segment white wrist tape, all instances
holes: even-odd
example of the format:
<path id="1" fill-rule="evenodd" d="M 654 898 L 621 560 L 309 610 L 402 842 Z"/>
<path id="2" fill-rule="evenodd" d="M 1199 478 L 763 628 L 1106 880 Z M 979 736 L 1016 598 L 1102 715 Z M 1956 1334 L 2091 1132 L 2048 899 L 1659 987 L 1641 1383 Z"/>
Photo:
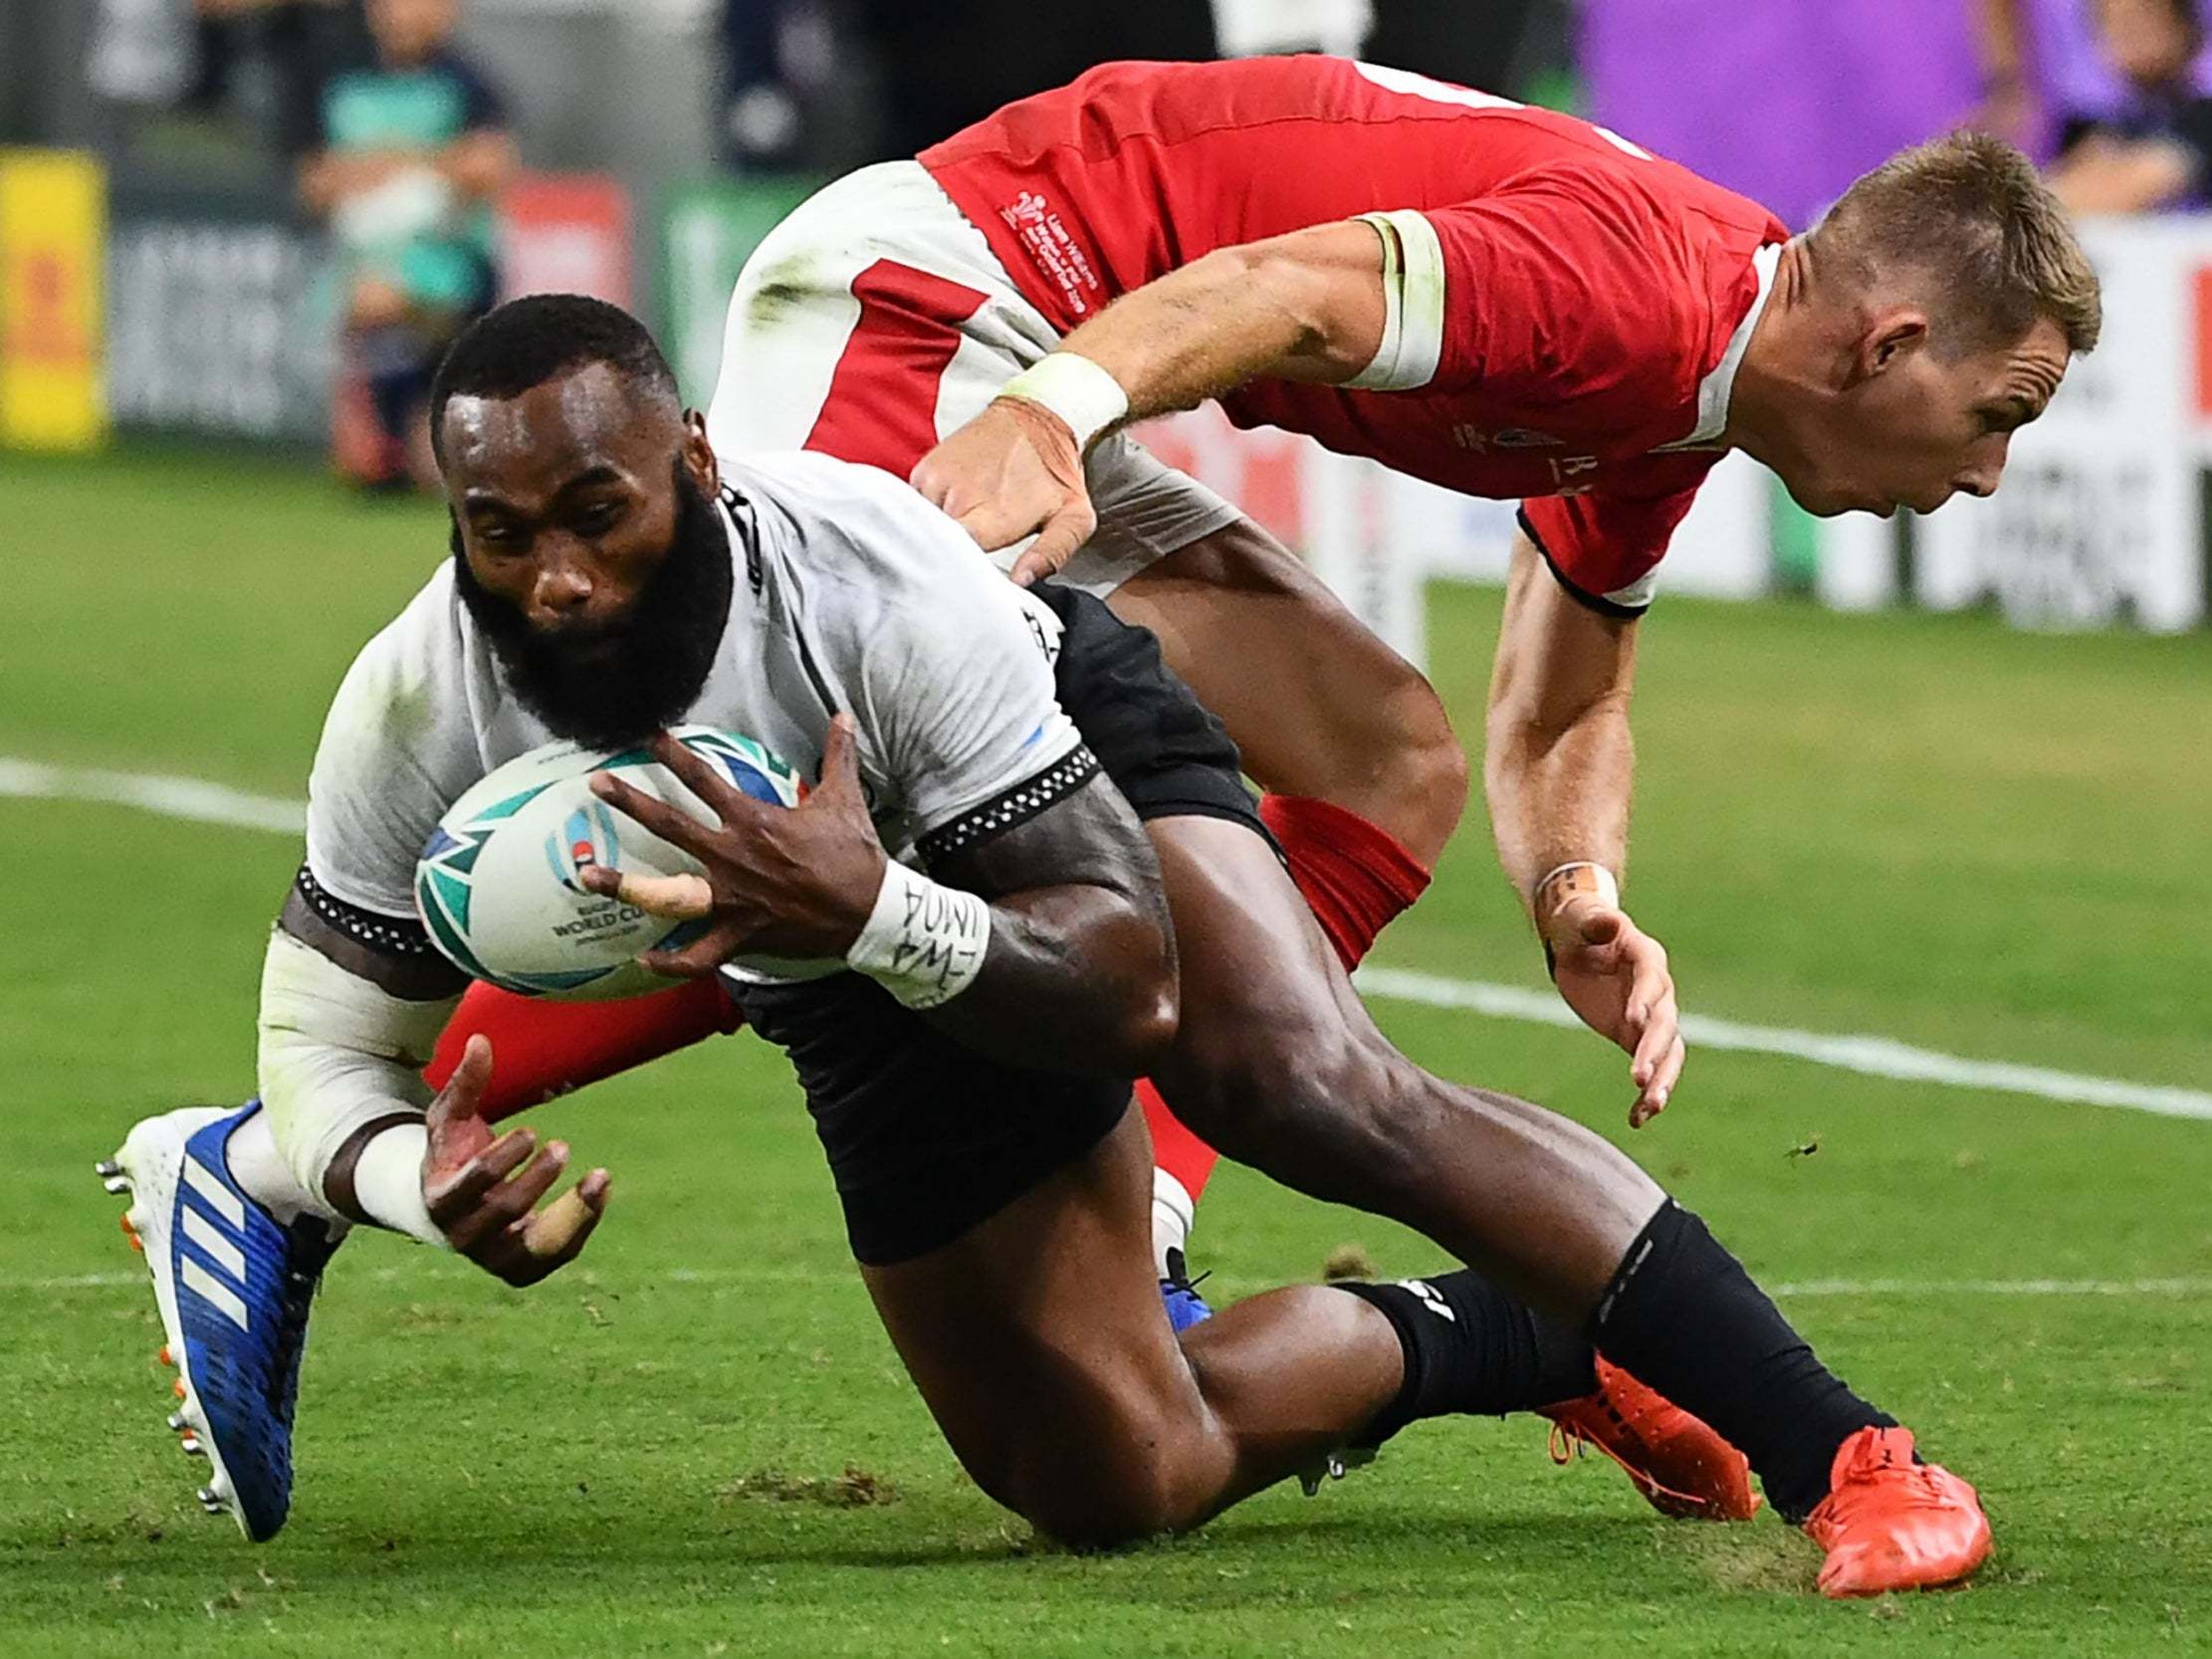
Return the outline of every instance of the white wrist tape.
<path id="1" fill-rule="evenodd" d="M 935 883 L 922 873 L 893 861 L 887 863 L 878 897 L 866 925 L 845 957 L 851 966 L 877 980 L 903 1005 L 920 1011 L 941 1005 L 964 991 L 983 967 L 990 936 L 990 907 L 981 897 Z"/>
<path id="2" fill-rule="evenodd" d="M 1535 895 L 1539 901 L 1559 878 L 1587 872 L 1581 879 L 1563 884 L 1577 892 L 1593 894 L 1605 907 L 1618 910 L 1620 903 L 1620 886 L 1617 878 L 1608 868 L 1591 861 L 1575 861 L 1560 865 L 1545 875 L 1536 886 Z"/>
<path id="3" fill-rule="evenodd" d="M 422 1186 L 422 1169 L 427 1143 L 426 1126 L 419 1121 L 391 1127 L 370 1139 L 359 1152 L 353 1171 L 354 1195 L 364 1213 L 376 1223 L 436 1248 L 450 1249 L 450 1243 L 428 1214 Z"/>
<path id="4" fill-rule="evenodd" d="M 1100 434 L 1123 419 L 1130 409 L 1127 393 L 1107 369 L 1078 353 L 1054 350 L 1004 384 L 996 395 L 1035 403 L 1060 418 L 1072 430 L 1079 451 L 1085 451 Z"/>
<path id="5" fill-rule="evenodd" d="M 273 933 L 263 971 L 259 1021 L 259 1087 L 275 1144 L 301 1185 L 319 1203 L 328 1202 L 323 1179 L 332 1158 L 357 1130 L 380 1118 L 424 1112 L 431 1095 L 419 1074 L 457 1000 L 407 1002 L 337 965 L 313 947 L 281 931 Z M 369 1213 L 386 1226 L 420 1237 L 413 1214 L 370 1208 Z M 420 1209 L 419 1172 L 422 1131 L 415 1131 L 415 1209 Z M 371 1151 L 391 1138 L 388 1132 L 369 1142 Z"/>

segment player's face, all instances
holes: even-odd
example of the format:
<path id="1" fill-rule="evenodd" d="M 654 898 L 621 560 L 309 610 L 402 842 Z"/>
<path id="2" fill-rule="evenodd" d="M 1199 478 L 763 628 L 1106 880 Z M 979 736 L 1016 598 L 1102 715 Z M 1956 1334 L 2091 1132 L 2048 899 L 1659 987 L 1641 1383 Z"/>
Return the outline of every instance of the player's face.
<path id="1" fill-rule="evenodd" d="M 720 645 L 734 583 L 729 544 L 713 499 L 718 479 L 697 415 L 681 419 L 629 393 L 616 370 L 596 363 L 509 398 L 452 398 L 441 431 L 459 593 L 499 656 L 515 694 L 555 732 L 592 744 L 623 743 L 675 721 L 695 702 Z"/>
<path id="2" fill-rule="evenodd" d="M 384 59 L 395 64 L 417 64 L 440 50 L 451 37 L 456 24 L 457 0 L 369 0 L 366 12 L 370 30 Z"/>
<path id="3" fill-rule="evenodd" d="M 1808 465 L 1786 481 L 1799 505 L 1822 517 L 1860 510 L 1888 517 L 1899 508 L 1931 513 L 1959 492 L 1985 498 L 1996 490 L 2006 464 L 2011 433 L 2040 414 L 2062 381 L 2070 355 L 2059 324 L 2042 318 L 2017 342 L 1967 355 L 1949 355 L 1933 346 L 1924 316 L 1907 311 L 1874 322 L 1859 349 L 1854 372 Z"/>

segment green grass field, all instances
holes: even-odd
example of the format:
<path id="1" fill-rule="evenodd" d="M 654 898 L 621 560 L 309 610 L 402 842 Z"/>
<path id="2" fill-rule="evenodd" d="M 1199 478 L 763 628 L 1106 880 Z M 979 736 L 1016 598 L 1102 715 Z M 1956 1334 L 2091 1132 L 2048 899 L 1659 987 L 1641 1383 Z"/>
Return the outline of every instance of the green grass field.
<path id="1" fill-rule="evenodd" d="M 0 961 L 0 1122 L 12 1182 L 1 1225 L 0 1653 L 1324 1655 L 2212 1652 L 2212 1123 L 1865 1077 L 1774 1056 L 1698 1051 L 1665 1119 L 1631 1138 L 1623 1063 L 1588 1035 L 1390 1002 L 1386 1024 L 1428 1066 L 1543 1099 L 1624 1140 L 1767 1280 L 1831 1361 L 1984 1490 L 2000 1553 L 1967 1591 L 1847 1606 L 1810 1595 L 1816 1550 L 1769 1518 L 1726 1531 L 1659 1522 L 1602 1462 L 1554 1470 L 1532 1421 L 1425 1424 L 1317 1501 L 1269 1492 L 1193 1538 L 1103 1558 L 1042 1551 L 962 1477 L 904 1380 L 845 1262 L 836 1208 L 804 1115 L 776 1057 L 748 1037 L 707 1045 L 536 1116 L 617 1174 L 617 1204 L 582 1264 L 528 1294 L 381 1235 L 356 1239 L 330 1274 L 306 1367 L 293 1524 L 261 1549 L 200 1514 L 170 1435 L 157 1321 L 90 1166 L 144 1112 L 248 1091 L 258 957 L 299 849 L 289 838 L 87 804 L 0 798 L 13 894 Z M 1837 618 L 1805 607 L 1664 603 L 1646 631 L 1634 908 L 1674 950 L 1686 1007 L 1753 1023 L 1888 1036 L 1959 1055 L 2201 1089 L 2212 1072 L 2212 638 L 2024 637 L 1982 618 Z M 0 459 L 7 616 L 0 656 L 0 756 L 186 774 L 297 795 L 327 698 L 349 657 L 442 555 L 443 519 L 427 508 L 355 505 L 312 474 L 226 453 L 155 452 L 81 464 Z M 1397 1272 L 1437 1265 L 1423 1241 L 1228 1169 L 1207 1198 L 1196 1253 L 1226 1296 L 1313 1274 L 1330 1247 L 1356 1240 Z M 1475 820 L 1381 959 L 1458 977 L 1541 984 L 1541 969 Z M 1436 677 L 1474 741 L 1497 597 L 1453 588 L 1435 599 Z M 2101 1293 L 2019 1294 L 1983 1284 L 2095 1280 Z"/>

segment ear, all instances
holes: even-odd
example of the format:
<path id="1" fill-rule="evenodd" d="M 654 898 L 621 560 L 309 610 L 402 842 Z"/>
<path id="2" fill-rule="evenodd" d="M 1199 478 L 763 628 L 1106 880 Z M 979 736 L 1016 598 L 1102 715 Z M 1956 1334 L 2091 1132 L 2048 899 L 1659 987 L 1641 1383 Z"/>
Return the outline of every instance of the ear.
<path id="1" fill-rule="evenodd" d="M 716 457 L 707 436 L 705 415 L 697 409 L 687 409 L 683 418 L 685 435 L 680 453 L 687 469 L 702 492 L 711 498 L 719 492 L 719 469 Z"/>
<path id="2" fill-rule="evenodd" d="M 1854 360 L 1855 379 L 1869 379 L 1894 368 L 1926 345 L 1930 332 L 1929 319 L 1923 311 L 1899 307 L 1880 312 L 1870 319 L 1860 339 Z"/>

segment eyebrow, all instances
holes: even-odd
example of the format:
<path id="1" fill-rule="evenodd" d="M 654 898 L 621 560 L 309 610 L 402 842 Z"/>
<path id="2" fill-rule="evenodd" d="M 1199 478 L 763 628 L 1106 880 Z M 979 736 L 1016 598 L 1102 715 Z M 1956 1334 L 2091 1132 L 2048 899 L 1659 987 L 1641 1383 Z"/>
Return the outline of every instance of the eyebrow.
<path id="1" fill-rule="evenodd" d="M 588 468 L 564 481 L 553 493 L 552 499 L 555 502 L 579 492 L 594 488 L 625 483 L 625 475 L 612 465 L 602 463 Z M 514 514 L 520 510 L 495 492 L 477 487 L 465 492 L 463 500 L 464 512 L 490 511 Z"/>

